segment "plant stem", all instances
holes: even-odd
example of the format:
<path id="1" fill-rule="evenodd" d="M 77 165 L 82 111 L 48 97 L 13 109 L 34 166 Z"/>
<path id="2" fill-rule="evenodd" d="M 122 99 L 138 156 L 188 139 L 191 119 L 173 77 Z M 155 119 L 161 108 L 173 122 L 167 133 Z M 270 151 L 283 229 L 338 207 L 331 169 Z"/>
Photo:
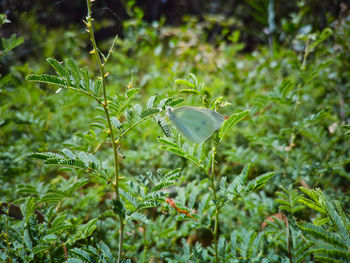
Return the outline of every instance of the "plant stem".
<path id="1" fill-rule="evenodd" d="M 97 61 L 100 73 L 101 85 L 102 83 L 103 99 L 102 106 L 103 106 L 108 125 L 110 137 L 112 142 L 114 159 L 115 175 L 115 182 L 114 186 L 116 198 L 118 200 L 120 199 L 119 192 L 119 173 L 118 150 L 118 146 L 116 142 L 111 122 L 110 117 L 107 98 L 105 79 L 104 64 L 102 64 L 101 57 L 95 40 L 93 27 L 92 23 L 93 19 L 92 20 L 91 12 L 92 0 L 86 0 L 88 13 L 86 19 L 87 30 L 90 35 L 90 39 L 93 47 L 92 54 L 94 54 Z M 119 242 L 118 261 L 119 263 L 122 251 L 123 240 L 124 224 L 121 216 L 119 216 L 120 223 L 119 236 Z"/>
<path id="2" fill-rule="evenodd" d="M 214 199 L 214 203 L 216 208 L 215 215 L 214 232 L 214 236 L 215 256 L 215 263 L 218 263 L 218 226 L 220 209 L 219 204 L 216 202 L 218 201 L 217 198 L 215 184 L 215 151 L 216 149 L 214 145 L 214 140 L 212 137 L 212 155 L 211 162 L 212 160 L 211 169 L 211 182 Z"/>

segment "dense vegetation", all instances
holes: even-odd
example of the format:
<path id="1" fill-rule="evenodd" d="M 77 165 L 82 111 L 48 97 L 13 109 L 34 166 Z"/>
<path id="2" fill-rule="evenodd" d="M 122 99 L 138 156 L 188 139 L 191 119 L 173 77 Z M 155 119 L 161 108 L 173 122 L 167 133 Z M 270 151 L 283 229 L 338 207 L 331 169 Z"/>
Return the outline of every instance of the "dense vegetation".
<path id="1" fill-rule="evenodd" d="M 301 262 L 350 262 L 350 142 L 350 18 L 349 7 L 345 3 L 327 4 L 320 14 L 311 1 L 298 1 L 293 5 L 274 5 L 274 1 L 245 1 L 231 18 L 225 8 L 217 15 L 208 12 L 211 5 L 204 5 L 201 13 L 182 16 L 181 21 L 147 13 L 147 6 L 126 0 L 123 6 L 125 14 L 119 36 L 95 38 L 103 28 L 113 28 L 111 19 L 94 19 L 95 1 L 87 0 L 82 23 L 61 27 L 46 27 L 40 21 L 46 18 L 31 12 L 18 15 L 14 24 L 5 13 L 0 15 L 1 30 L 7 34 L 1 37 L 0 60 L 0 262 Z M 225 121 L 209 140 L 199 144 L 192 143 L 181 135 L 167 117 L 166 108 L 185 105 L 213 109 L 225 116 Z M 246 21 L 250 14 L 254 21 Z"/>

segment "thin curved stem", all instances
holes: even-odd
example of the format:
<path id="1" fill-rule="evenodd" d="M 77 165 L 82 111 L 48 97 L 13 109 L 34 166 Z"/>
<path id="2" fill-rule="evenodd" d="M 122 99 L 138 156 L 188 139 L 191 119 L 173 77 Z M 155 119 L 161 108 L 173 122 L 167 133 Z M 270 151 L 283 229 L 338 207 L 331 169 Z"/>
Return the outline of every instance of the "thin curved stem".
<path id="1" fill-rule="evenodd" d="M 216 148 L 214 144 L 214 140 L 212 137 L 212 144 L 211 169 L 211 173 L 210 177 L 214 200 L 216 211 L 215 209 L 215 214 L 214 233 L 214 238 L 215 258 L 215 263 L 217 263 L 219 262 L 218 255 L 218 226 L 219 220 L 220 208 L 218 202 L 216 191 L 215 182 L 215 154 Z"/>
<path id="2" fill-rule="evenodd" d="M 85 23 L 88 29 L 87 30 L 90 35 L 90 39 L 93 47 L 93 49 L 90 53 L 94 54 L 97 61 L 100 73 L 101 85 L 102 83 L 103 99 L 102 106 L 103 106 L 106 118 L 108 125 L 110 137 L 112 142 L 114 159 L 115 175 L 115 181 L 114 188 L 117 201 L 120 199 L 119 190 L 119 173 L 118 150 L 118 146 L 116 142 L 110 118 L 105 81 L 106 75 L 104 71 L 104 64 L 102 64 L 101 57 L 95 40 L 93 27 L 92 22 L 93 20 L 91 14 L 92 14 L 91 9 L 92 4 L 92 0 L 86 0 L 88 13 L 86 19 Z M 121 216 L 119 216 L 120 225 L 119 234 L 119 240 L 118 263 L 121 257 L 123 241 L 124 228 L 124 224 Z"/>

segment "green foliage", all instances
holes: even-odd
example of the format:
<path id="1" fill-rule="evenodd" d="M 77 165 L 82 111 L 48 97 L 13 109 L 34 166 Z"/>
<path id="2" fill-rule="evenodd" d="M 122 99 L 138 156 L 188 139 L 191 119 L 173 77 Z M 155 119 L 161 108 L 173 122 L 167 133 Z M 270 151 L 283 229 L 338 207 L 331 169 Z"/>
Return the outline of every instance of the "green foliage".
<path id="1" fill-rule="evenodd" d="M 341 12 L 337 18 L 327 12 L 327 25 L 320 27 L 310 21 L 312 6 L 299 1 L 284 14 L 276 1 L 252 1 L 237 5 L 237 12 L 254 17 L 247 25 L 243 17 L 204 14 L 201 19 L 185 15 L 182 25 L 172 26 L 163 18 L 148 25 L 135 1 L 125 1 L 125 9 L 130 19 L 123 21 L 123 38 L 105 39 L 98 37 L 98 47 L 92 43 L 91 58 L 84 53 L 90 45 L 85 35 L 75 26 L 69 29 L 42 27 L 33 13 L 27 12 L 17 19 L 28 25 L 15 35 L 8 31 L 9 21 L 5 15 L 0 15 L 0 22 L 7 38 L 1 36 L 0 124 L 0 262 L 118 262 L 155 262 L 350 262 L 349 186 L 349 91 L 349 17 Z M 175 107 L 182 104 L 214 109 L 225 116 L 225 122 L 210 140 L 198 145 L 187 142 L 169 122 L 165 112 L 167 106 Z M 107 18 L 94 20 L 95 32 L 115 23 Z M 248 34 L 270 45 L 262 46 L 253 41 L 245 41 Z M 94 60 L 100 55 L 101 65 L 95 67 Z M 92 32 L 87 16 L 87 31 Z M 252 24 L 257 28 L 247 33 Z"/>
<path id="2" fill-rule="evenodd" d="M 62 154 L 50 153 L 34 153 L 30 155 L 30 157 L 42 160 L 44 164 L 51 165 L 57 165 L 65 167 L 72 167 L 85 170 L 89 172 L 94 173 L 104 178 L 107 178 L 107 170 L 106 166 L 107 166 L 106 162 L 102 163 L 98 161 L 94 155 L 89 153 L 84 152 L 74 153 L 68 149 L 62 149 Z"/>
<path id="3" fill-rule="evenodd" d="M 62 66 L 60 62 L 52 58 L 48 58 L 47 60 L 49 64 L 53 67 L 55 71 L 58 76 L 50 75 L 46 74 L 36 75 L 33 74 L 26 77 L 28 81 L 43 83 L 55 86 L 63 87 L 69 89 L 80 92 L 93 98 L 100 103 L 99 94 L 100 94 L 101 84 L 100 80 L 93 81 L 90 77 L 88 72 L 86 68 L 79 68 L 75 61 L 69 57 Z"/>

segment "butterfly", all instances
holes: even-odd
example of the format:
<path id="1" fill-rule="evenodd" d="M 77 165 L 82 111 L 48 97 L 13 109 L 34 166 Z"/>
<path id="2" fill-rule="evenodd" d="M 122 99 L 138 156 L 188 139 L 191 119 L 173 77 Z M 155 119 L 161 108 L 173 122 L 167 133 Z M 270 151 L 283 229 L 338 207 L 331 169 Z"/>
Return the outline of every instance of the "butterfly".
<path id="1" fill-rule="evenodd" d="M 189 140 L 196 143 L 200 143 L 208 139 L 222 124 L 224 120 L 224 117 L 216 111 L 204 108 L 195 107 L 188 106 L 184 106 L 174 109 L 167 106 L 167 114 L 170 120 L 175 126 L 179 131 L 182 134 Z"/>

